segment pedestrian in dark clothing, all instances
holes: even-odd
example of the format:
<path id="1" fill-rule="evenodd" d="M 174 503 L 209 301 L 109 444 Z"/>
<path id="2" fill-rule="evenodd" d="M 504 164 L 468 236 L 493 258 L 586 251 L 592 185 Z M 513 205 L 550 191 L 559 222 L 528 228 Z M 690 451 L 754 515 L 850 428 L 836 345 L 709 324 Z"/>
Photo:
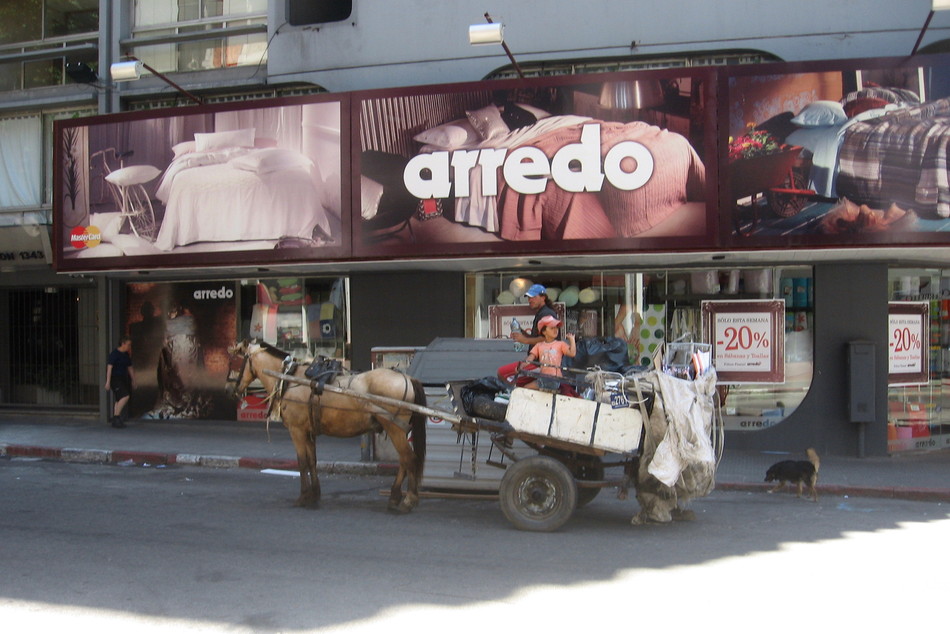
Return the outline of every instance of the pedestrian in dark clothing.
<path id="1" fill-rule="evenodd" d="M 105 389 L 112 392 L 114 399 L 113 414 L 110 418 L 111 426 L 117 428 L 124 428 L 125 409 L 130 397 L 135 382 L 131 356 L 131 337 L 123 337 L 118 347 L 108 355 Z"/>

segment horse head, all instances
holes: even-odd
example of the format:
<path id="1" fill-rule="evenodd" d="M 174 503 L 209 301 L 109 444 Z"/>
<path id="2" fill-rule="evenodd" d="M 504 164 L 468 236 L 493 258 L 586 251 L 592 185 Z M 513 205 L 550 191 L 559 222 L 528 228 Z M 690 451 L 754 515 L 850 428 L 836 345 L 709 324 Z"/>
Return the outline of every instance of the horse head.
<path id="1" fill-rule="evenodd" d="M 230 396 L 243 396 L 252 382 L 258 377 L 251 360 L 254 353 L 260 349 L 256 341 L 243 340 L 232 344 L 228 347 L 229 361 L 229 369 L 226 381 L 226 393 Z"/>
<path id="2" fill-rule="evenodd" d="M 264 379 L 261 370 L 266 369 L 279 370 L 282 359 L 288 357 L 286 353 L 269 344 L 255 340 L 250 341 L 244 340 L 233 344 L 228 347 L 229 361 L 229 370 L 226 382 L 226 393 L 232 396 L 243 396 L 252 382 L 256 379 Z M 262 352 L 268 353 L 263 355 L 264 361 L 255 361 Z"/>

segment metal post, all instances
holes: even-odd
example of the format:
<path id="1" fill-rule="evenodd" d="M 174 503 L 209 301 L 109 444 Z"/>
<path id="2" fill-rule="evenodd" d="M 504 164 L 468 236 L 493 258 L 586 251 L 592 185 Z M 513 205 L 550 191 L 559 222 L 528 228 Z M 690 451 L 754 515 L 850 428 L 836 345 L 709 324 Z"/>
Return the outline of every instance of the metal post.
<path id="1" fill-rule="evenodd" d="M 920 32 L 913 49 L 911 55 L 912 56 L 916 55 L 919 47 L 933 17 L 935 12 L 934 10 L 931 10 Z"/>
<path id="2" fill-rule="evenodd" d="M 512 63 L 520 79 L 525 79 L 524 74 L 520 66 L 515 59 L 512 53 L 503 38 L 501 44 L 506 54 Z M 484 17 L 488 23 L 494 23 L 489 13 L 485 12 Z"/>

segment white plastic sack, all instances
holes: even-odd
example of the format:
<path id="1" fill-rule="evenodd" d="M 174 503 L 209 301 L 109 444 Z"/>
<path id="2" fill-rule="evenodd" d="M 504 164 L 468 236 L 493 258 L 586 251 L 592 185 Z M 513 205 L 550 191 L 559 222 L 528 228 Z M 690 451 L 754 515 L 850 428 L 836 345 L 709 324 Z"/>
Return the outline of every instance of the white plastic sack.
<path id="1" fill-rule="evenodd" d="M 700 472 L 707 471 L 714 473 L 716 460 L 711 438 L 717 376 L 714 368 L 710 368 L 702 377 L 692 381 L 679 379 L 660 372 L 656 374 L 668 422 L 666 433 L 658 446 L 648 468 L 649 473 L 667 486 L 674 487 L 683 471 L 692 466 L 698 466 Z M 695 491 L 695 495 L 704 495 L 706 491 Z"/>

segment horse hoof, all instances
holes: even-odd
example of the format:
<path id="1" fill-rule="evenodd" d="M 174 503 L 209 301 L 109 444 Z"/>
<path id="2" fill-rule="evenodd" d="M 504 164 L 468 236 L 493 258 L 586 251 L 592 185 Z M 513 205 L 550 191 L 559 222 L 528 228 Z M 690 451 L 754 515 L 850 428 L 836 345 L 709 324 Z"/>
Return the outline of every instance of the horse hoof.
<path id="1" fill-rule="evenodd" d="M 412 511 L 416 505 L 416 503 L 406 498 L 396 507 L 396 512 L 402 514 L 406 514 Z"/>
<path id="2" fill-rule="evenodd" d="M 400 515 L 408 513 L 411 509 L 407 507 L 404 503 L 390 502 L 387 507 L 387 512 Z"/>
<path id="3" fill-rule="evenodd" d="M 301 508 L 315 509 L 319 508 L 319 500 L 315 500 L 310 498 L 301 498 L 295 502 L 294 506 Z"/>

